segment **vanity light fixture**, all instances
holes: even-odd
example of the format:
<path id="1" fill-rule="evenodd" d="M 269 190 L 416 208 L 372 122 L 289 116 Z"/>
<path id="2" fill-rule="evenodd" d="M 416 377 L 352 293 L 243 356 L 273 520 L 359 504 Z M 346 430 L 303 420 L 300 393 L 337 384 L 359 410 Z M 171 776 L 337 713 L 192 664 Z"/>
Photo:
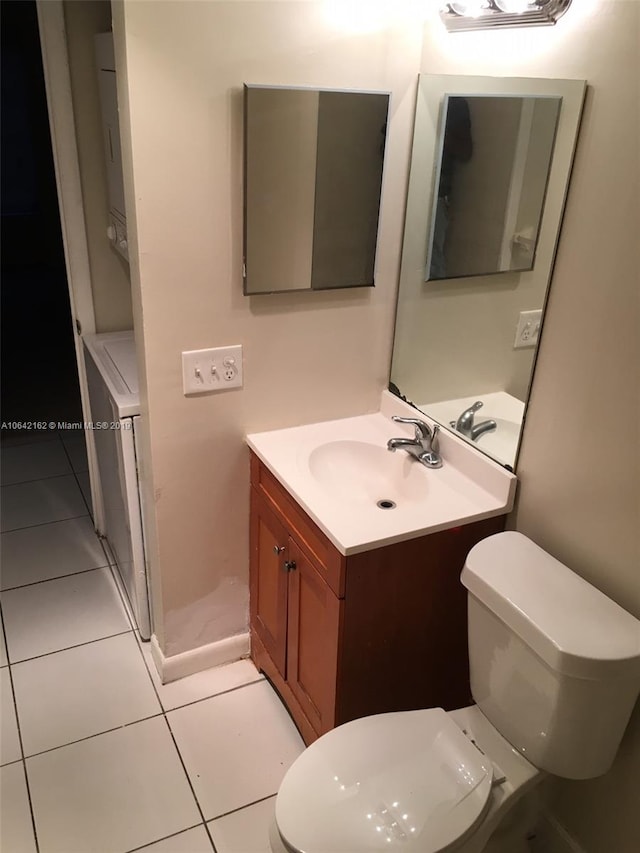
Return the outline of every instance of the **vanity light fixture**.
<path id="1" fill-rule="evenodd" d="M 571 0 L 452 0 L 441 5 L 440 15 L 447 29 L 452 32 L 495 28 L 496 27 L 517 27 L 531 25 L 552 25 L 565 13 L 571 4 Z"/>

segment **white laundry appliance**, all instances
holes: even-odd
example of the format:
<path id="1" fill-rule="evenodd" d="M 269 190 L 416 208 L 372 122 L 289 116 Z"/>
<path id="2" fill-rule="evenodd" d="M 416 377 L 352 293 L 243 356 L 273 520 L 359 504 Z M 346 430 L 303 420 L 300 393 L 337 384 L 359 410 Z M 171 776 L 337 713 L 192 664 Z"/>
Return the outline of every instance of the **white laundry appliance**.
<path id="1" fill-rule="evenodd" d="M 149 639 L 151 635 L 151 626 L 142 506 L 139 484 L 139 428 L 140 402 L 134 335 L 131 331 L 84 336 L 84 340 L 91 415 L 103 505 L 102 522 L 98 522 L 99 533 L 104 536 L 118 569 L 142 638 Z"/>

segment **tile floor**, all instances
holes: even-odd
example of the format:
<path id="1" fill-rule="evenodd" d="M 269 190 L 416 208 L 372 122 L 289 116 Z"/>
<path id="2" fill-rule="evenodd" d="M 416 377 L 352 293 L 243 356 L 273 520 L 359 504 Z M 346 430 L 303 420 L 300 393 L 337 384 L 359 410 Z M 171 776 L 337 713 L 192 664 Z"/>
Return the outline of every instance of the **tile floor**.
<path id="1" fill-rule="evenodd" d="M 276 694 L 248 660 L 211 670 L 168 685 L 160 684 L 147 644 L 141 642 L 128 617 L 105 553 L 92 528 L 83 436 L 56 433 L 8 440 L 2 444 L 1 564 L 0 589 L 1 629 L 0 848 L 4 853 L 206 853 L 268 853 L 267 830 L 273 813 L 274 797 L 284 773 L 303 748 L 302 740 Z"/>

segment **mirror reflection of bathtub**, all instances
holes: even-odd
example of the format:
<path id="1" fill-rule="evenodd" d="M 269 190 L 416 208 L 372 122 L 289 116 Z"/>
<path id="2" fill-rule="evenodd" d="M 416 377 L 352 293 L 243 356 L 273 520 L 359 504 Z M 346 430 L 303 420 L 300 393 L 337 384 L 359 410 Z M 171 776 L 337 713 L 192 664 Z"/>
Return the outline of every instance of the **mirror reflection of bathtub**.
<path id="1" fill-rule="evenodd" d="M 478 401 L 483 403 L 483 407 L 476 412 L 475 423 L 480 424 L 488 419 L 496 422 L 496 429 L 484 432 L 472 443 L 504 465 L 514 470 L 525 407 L 524 402 L 503 391 L 499 391 L 442 401 L 418 404 L 418 408 L 428 412 L 430 416 L 444 426 L 451 427 L 465 410 Z"/>

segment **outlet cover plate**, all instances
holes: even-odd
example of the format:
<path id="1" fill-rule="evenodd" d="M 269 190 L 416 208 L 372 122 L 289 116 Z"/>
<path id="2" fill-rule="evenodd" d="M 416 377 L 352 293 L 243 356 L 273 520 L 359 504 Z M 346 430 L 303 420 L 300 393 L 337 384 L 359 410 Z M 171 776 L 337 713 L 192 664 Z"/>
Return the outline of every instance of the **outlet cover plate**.
<path id="1" fill-rule="evenodd" d="M 542 312 L 541 308 L 536 310 L 524 311 L 520 313 L 515 336 L 514 349 L 535 347 L 538 343 Z"/>
<path id="2" fill-rule="evenodd" d="M 242 387 L 243 383 L 243 369 L 242 348 L 240 344 L 231 346 L 182 352 L 183 391 L 185 396 L 189 396 L 229 390 Z"/>

